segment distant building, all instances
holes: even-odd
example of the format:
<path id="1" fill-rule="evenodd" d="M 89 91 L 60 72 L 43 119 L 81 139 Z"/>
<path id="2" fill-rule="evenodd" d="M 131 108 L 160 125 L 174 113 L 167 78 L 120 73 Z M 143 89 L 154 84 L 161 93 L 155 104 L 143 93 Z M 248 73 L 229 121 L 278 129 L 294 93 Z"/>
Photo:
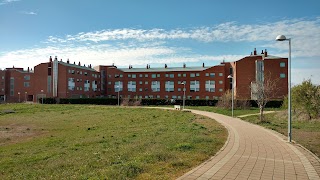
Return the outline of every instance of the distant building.
<path id="1" fill-rule="evenodd" d="M 233 87 L 231 81 L 228 77 L 232 73 L 234 81 L 234 90 L 236 99 L 249 99 L 253 98 L 251 87 L 255 82 L 264 80 L 264 75 L 269 73 L 271 79 L 276 80 L 279 89 L 273 98 L 280 99 L 287 95 L 288 83 L 288 77 L 287 58 L 282 58 L 268 55 L 267 50 L 257 55 L 256 48 L 252 54 L 237 61 L 231 62 L 224 62 L 215 66 L 209 66 L 189 67 L 185 64 L 180 67 L 169 67 L 165 64 L 163 68 L 158 67 L 154 68 L 147 64 L 145 68 L 135 68 L 130 65 L 128 68 L 118 68 L 114 65 L 108 66 L 99 65 L 94 68 L 77 63 L 58 61 L 57 56 L 54 60 L 50 57 L 49 62 L 39 64 L 32 69 L 24 71 L 22 68 L 10 68 L 0 71 L 0 97 L 7 102 L 37 101 L 37 99 L 42 97 L 63 98 L 87 98 L 104 97 L 117 98 L 118 90 L 121 97 L 142 99 L 143 98 L 176 99 L 182 99 L 185 86 L 186 99 L 217 99 Z"/>

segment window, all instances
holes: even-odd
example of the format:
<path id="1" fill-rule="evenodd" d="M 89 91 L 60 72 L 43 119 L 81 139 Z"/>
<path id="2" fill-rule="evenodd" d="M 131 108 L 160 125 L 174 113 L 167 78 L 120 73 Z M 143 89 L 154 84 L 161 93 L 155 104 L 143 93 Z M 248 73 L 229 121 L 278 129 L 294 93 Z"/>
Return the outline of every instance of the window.
<path id="1" fill-rule="evenodd" d="M 123 76 L 123 74 L 120 74 L 120 78 L 124 77 Z"/>
<path id="2" fill-rule="evenodd" d="M 89 74 L 86 72 L 84 72 L 84 75 L 87 76 Z"/>
<path id="3" fill-rule="evenodd" d="M 131 74 L 126 75 L 129 77 L 127 78 L 131 78 Z"/>
<path id="4" fill-rule="evenodd" d="M 210 73 L 210 77 L 215 77 L 215 73 Z"/>
<path id="5" fill-rule="evenodd" d="M 145 78 L 148 78 L 148 74 L 145 74 Z"/>
<path id="6" fill-rule="evenodd" d="M 215 92 L 215 81 L 211 81 L 213 80 L 209 81 L 206 81 L 205 88 L 206 92 Z"/>
<path id="7" fill-rule="evenodd" d="M 198 97 L 197 95 L 195 99 L 199 99 L 199 95 Z"/>
<path id="8" fill-rule="evenodd" d="M 219 81 L 219 84 L 223 84 L 223 81 Z"/>
<path id="9" fill-rule="evenodd" d="M 178 77 L 181 77 L 181 74 L 178 74 Z"/>
<path id="10" fill-rule="evenodd" d="M 196 73 L 196 77 L 199 77 L 201 75 L 198 73 Z"/>
<path id="11" fill-rule="evenodd" d="M 25 75 L 24 78 L 24 80 L 30 80 L 30 75 Z"/>
<path id="12" fill-rule="evenodd" d="M 165 77 L 169 77 L 169 74 L 165 74 Z"/>
<path id="13" fill-rule="evenodd" d="M 132 74 L 132 78 L 136 78 L 136 74 Z"/>
<path id="14" fill-rule="evenodd" d="M 280 67 L 285 67 L 285 62 L 281 62 L 280 65 Z"/>
<path id="15" fill-rule="evenodd" d="M 160 77 L 160 74 L 157 74 L 157 77 Z"/>
<path id="16" fill-rule="evenodd" d="M 146 86 L 148 83 L 148 81 L 145 81 Z"/>
<path id="17" fill-rule="evenodd" d="M 170 78 L 174 78 L 174 74 L 170 74 L 169 76 Z"/>
<path id="18" fill-rule="evenodd" d="M 139 84 L 142 85 L 144 83 L 141 81 L 139 81 Z"/>
<path id="19" fill-rule="evenodd" d="M 223 73 L 219 73 L 219 76 L 223 76 Z"/>
<path id="20" fill-rule="evenodd" d="M 190 81 L 190 92 L 197 92 L 201 89 L 199 89 L 200 85 L 199 81 Z"/>
<path id="21" fill-rule="evenodd" d="M 142 78 L 144 76 L 141 74 L 139 74 L 139 77 Z"/>
<path id="22" fill-rule="evenodd" d="M 205 76 L 208 77 L 209 75 L 209 73 L 206 73 Z"/>
<path id="23" fill-rule="evenodd" d="M 24 87 L 30 87 L 30 82 L 24 82 Z"/>
<path id="24" fill-rule="evenodd" d="M 209 98 L 209 96 L 206 96 L 205 99 L 208 100 Z"/>
<path id="25" fill-rule="evenodd" d="M 157 98 L 160 99 L 160 95 L 157 95 Z"/>
<path id="26" fill-rule="evenodd" d="M 151 88 L 153 92 L 160 92 L 160 81 L 152 81 Z"/>
<path id="27" fill-rule="evenodd" d="M 152 74 L 152 78 L 156 78 L 157 75 L 156 74 Z"/>
<path id="28" fill-rule="evenodd" d="M 168 92 L 174 92 L 174 81 L 166 81 L 165 84 L 165 91 Z"/>
<path id="29" fill-rule="evenodd" d="M 139 88 L 139 91 L 142 92 L 142 88 Z"/>
<path id="30" fill-rule="evenodd" d="M 195 77 L 195 73 L 191 73 L 190 76 L 191 77 Z"/>
<path id="31" fill-rule="evenodd" d="M 222 92 L 224 90 L 221 88 L 220 87 L 219 92 Z"/>
<path id="32" fill-rule="evenodd" d="M 280 78 L 285 78 L 287 76 L 283 73 L 281 73 L 280 76 Z"/>
<path id="33" fill-rule="evenodd" d="M 183 74 L 183 77 L 186 77 L 186 74 Z"/>
<path id="34" fill-rule="evenodd" d="M 111 82 L 108 82 L 108 85 L 111 85 Z"/>
<path id="35" fill-rule="evenodd" d="M 182 91 L 181 90 L 181 88 L 178 88 L 178 92 Z"/>

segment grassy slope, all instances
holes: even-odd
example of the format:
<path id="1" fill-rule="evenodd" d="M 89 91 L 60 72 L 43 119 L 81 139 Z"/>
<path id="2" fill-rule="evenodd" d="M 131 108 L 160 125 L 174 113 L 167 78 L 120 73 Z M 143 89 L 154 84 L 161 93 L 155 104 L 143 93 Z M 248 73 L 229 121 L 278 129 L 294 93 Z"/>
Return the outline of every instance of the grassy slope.
<path id="1" fill-rule="evenodd" d="M 0 114 L 0 130 L 5 130 L 5 127 L 29 127 L 25 131 L 31 131 L 41 135 L 32 138 L 22 139 L 15 143 L 10 143 L 10 138 L 2 139 L 5 145 L 0 146 L 0 176 L 4 179 L 30 179 L 49 178 L 53 179 L 70 178 L 82 179 L 91 178 L 124 179 L 128 178 L 147 179 L 171 179 L 181 175 L 188 170 L 207 159 L 220 149 L 226 140 L 227 134 L 226 130 L 217 123 L 209 119 L 184 112 L 152 109 L 126 108 L 118 108 L 102 106 L 58 105 L 0 105 L 0 111 L 7 109 L 14 109 L 17 113 L 9 114 Z"/>

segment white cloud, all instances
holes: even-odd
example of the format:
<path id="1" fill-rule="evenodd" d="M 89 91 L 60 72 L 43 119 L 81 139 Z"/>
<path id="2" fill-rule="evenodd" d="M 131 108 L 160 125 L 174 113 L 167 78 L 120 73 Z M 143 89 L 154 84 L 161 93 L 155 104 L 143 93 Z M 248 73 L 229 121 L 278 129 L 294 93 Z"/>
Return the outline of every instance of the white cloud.
<path id="1" fill-rule="evenodd" d="M 30 15 L 37 15 L 37 13 L 32 11 L 27 12 L 29 11 L 22 11 L 21 14 Z"/>
<path id="2" fill-rule="evenodd" d="M 19 0 L 2 0 L 1 2 L 0 0 L 0 5 L 3 5 L 11 3 L 21 1 Z"/>

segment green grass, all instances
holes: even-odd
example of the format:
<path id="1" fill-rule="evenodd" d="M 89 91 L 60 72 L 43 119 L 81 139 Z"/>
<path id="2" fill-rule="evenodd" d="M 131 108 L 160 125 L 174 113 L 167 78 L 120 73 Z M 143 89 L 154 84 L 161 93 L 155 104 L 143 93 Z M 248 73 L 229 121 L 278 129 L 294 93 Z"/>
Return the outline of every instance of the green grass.
<path id="1" fill-rule="evenodd" d="M 186 112 L 152 109 L 110 107 L 106 106 L 73 105 L 4 104 L 0 106 L 0 179 L 60 179 L 64 178 L 77 179 L 172 179 L 176 178 L 215 154 L 223 145 L 226 140 L 227 132 L 222 126 L 213 120 Z M 15 113 L 3 113 L 3 110 L 15 110 Z M 4 136 L 11 133 L 11 136 Z"/>
<path id="2" fill-rule="evenodd" d="M 299 120 L 299 117 L 293 116 L 292 123 L 292 139 L 298 143 L 302 145 L 311 151 L 319 157 L 320 153 L 320 122 L 319 120 L 309 121 L 303 120 Z M 240 118 L 242 119 L 249 122 L 260 125 L 267 128 L 274 130 L 286 136 L 288 135 L 288 126 L 287 113 L 283 111 L 281 111 L 274 113 L 270 114 L 266 114 L 265 117 L 267 122 L 263 122 L 263 123 L 259 121 L 259 116 L 251 116 Z"/>

